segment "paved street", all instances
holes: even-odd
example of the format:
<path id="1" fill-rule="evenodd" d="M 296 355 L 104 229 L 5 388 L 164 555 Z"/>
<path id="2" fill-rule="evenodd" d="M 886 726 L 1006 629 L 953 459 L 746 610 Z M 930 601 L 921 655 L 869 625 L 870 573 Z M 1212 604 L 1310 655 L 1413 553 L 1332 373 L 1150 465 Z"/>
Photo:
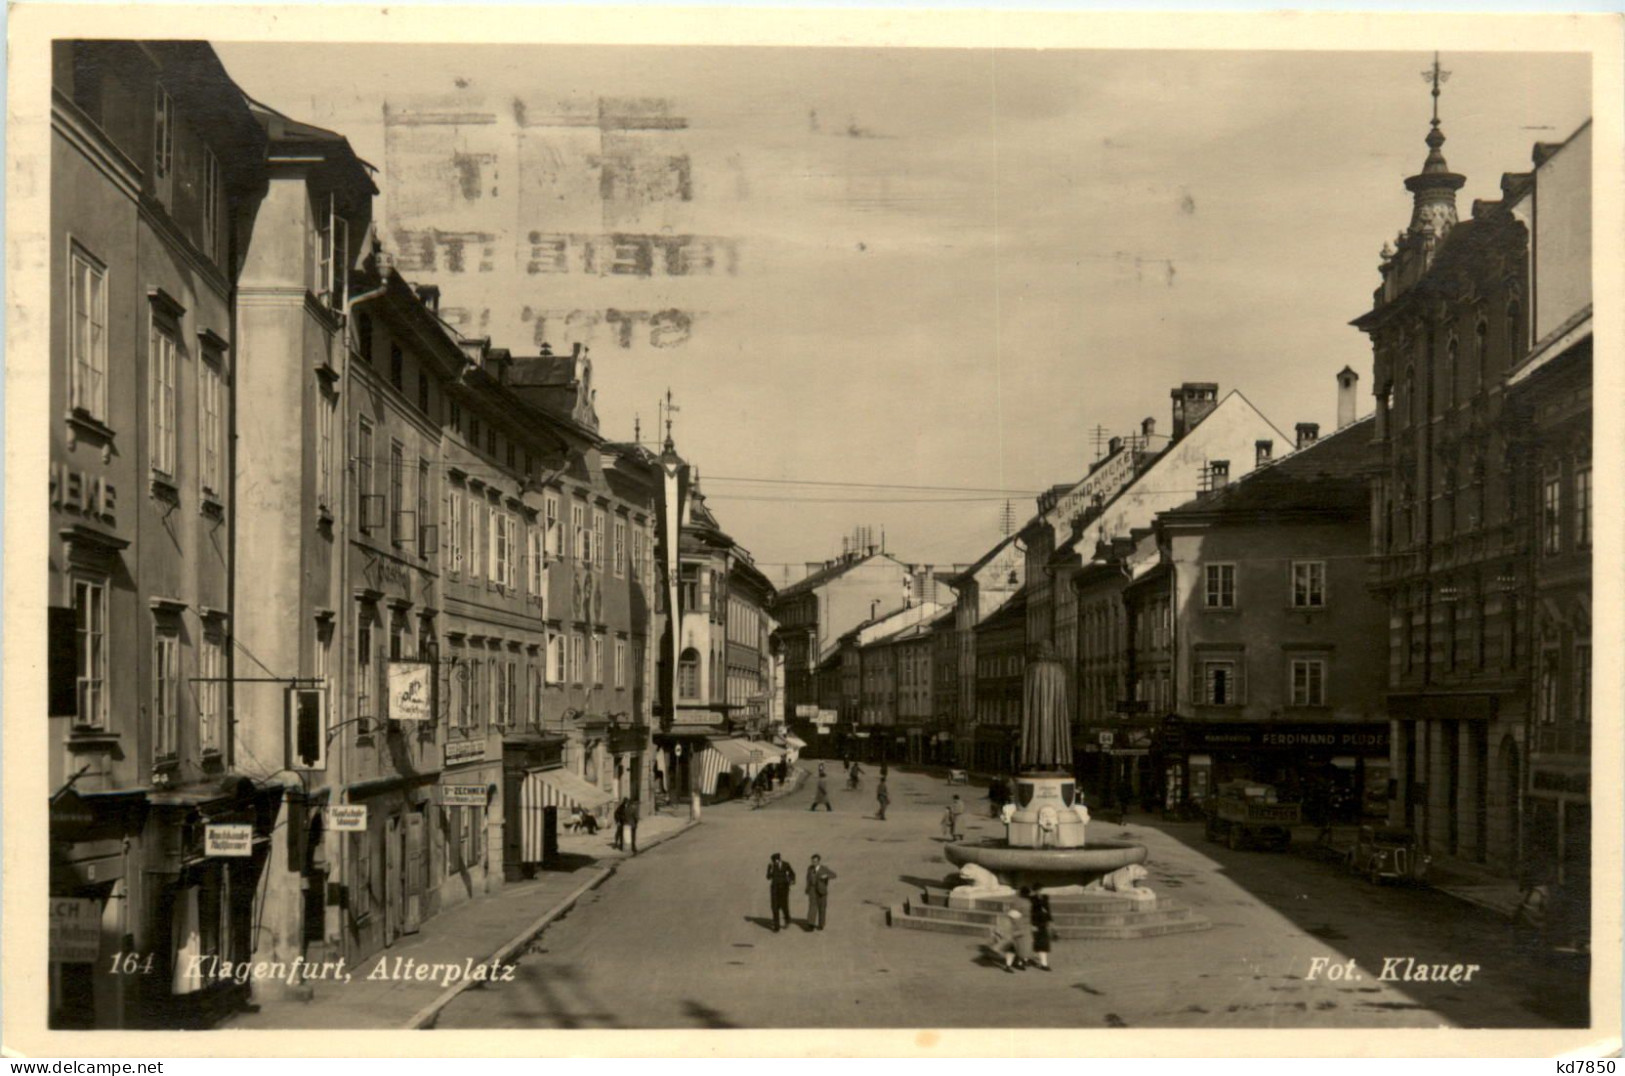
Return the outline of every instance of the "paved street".
<path id="1" fill-rule="evenodd" d="M 959 790 L 973 811 L 986 806 L 980 789 L 950 789 L 933 775 L 893 771 L 890 819 L 875 820 L 872 772 L 861 792 L 847 792 L 831 779 L 835 813 L 808 813 L 812 785 L 765 810 L 711 809 L 700 828 L 660 849 L 622 864 L 617 875 L 539 937 L 514 982 L 465 992 L 444 1011 L 437 1026 L 550 1028 L 930 1026 L 1223 1027 L 1548 1027 L 1583 1013 L 1583 971 L 1558 959 L 1519 951 L 1494 915 L 1434 891 L 1371 886 L 1309 856 L 1229 850 L 1203 842 L 1199 825 L 1127 824 L 1126 833 L 1151 848 L 1150 883 L 1161 894 L 1183 900 L 1214 923 L 1211 931 L 1135 941 L 1057 943 L 1053 971 L 1008 975 L 982 963 L 976 938 L 886 927 L 884 909 L 947 873 L 937 829 L 942 803 Z M 831 887 L 829 929 L 819 934 L 799 929 L 806 902 L 798 888 L 791 902 L 798 928 L 776 935 L 770 931 L 764 867 L 771 852 L 782 851 L 800 874 L 815 851 L 840 875 Z M 1378 982 L 1388 957 L 1414 957 L 1419 964 L 1479 965 L 1469 983 Z M 1360 980 L 1309 979 L 1315 956 L 1340 965 L 1354 959 Z M 995 824 L 983 817 L 971 835 L 991 835 Z M 1126 830 L 1095 823 L 1094 833 L 1116 837 Z"/>

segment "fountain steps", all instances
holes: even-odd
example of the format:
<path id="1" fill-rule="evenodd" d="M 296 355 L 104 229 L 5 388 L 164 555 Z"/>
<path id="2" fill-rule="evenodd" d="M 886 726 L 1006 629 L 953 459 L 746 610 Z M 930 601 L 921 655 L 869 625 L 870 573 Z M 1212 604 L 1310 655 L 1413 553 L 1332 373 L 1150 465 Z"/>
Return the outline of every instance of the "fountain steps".
<path id="1" fill-rule="evenodd" d="M 1052 912 L 1058 916 L 1065 914 L 1087 914 L 1111 912 L 1132 912 L 1142 910 L 1146 905 L 1140 901 L 1103 892 L 1086 896 L 1051 896 L 1050 901 Z M 1013 895 L 983 898 L 962 898 L 952 906 L 971 910 L 998 913 L 1010 907 L 1018 898 Z M 939 907 L 950 906 L 947 893 L 924 890 L 919 903 Z M 1155 906 L 1164 908 L 1177 907 L 1177 902 L 1158 896 Z"/>
<path id="2" fill-rule="evenodd" d="M 1151 911 L 1124 913 L 1102 917 L 1121 921 L 1098 923 L 1067 922 L 1058 914 L 1052 927 L 1052 936 L 1060 940 L 1129 940 L 1205 930 L 1211 928 L 1211 922 L 1187 909 L 1162 907 Z M 991 935 L 997 913 L 905 904 L 893 906 L 886 911 L 888 926 L 987 938 Z M 977 918 L 958 918 L 939 913 L 957 913 Z"/>
<path id="3" fill-rule="evenodd" d="M 1111 927 L 1182 921 L 1189 919 L 1191 914 L 1188 909 L 1159 904 L 1142 911 L 1124 911 L 1077 913 L 1053 912 L 1052 921 L 1055 927 Z M 999 915 L 993 912 L 909 903 L 906 907 L 907 914 L 929 920 L 977 924 L 990 927 Z"/>

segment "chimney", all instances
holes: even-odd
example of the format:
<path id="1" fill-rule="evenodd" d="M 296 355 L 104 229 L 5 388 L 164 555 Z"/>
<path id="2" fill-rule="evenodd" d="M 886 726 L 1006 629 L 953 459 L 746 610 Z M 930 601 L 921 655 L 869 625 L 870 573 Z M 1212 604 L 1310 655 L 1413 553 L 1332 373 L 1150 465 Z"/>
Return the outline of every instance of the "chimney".
<path id="1" fill-rule="evenodd" d="M 1272 440 L 1266 439 L 1255 440 L 1255 465 L 1262 465 L 1270 460 L 1273 446 Z"/>
<path id="2" fill-rule="evenodd" d="M 1171 390 L 1170 394 L 1173 401 L 1173 421 L 1172 440 L 1177 441 L 1196 427 L 1217 405 L 1217 383 L 1201 382 L 1185 382 L 1178 388 Z"/>
<path id="3" fill-rule="evenodd" d="M 582 351 L 582 344 L 579 342 L 572 343 L 571 358 L 580 358 Z"/>
<path id="4" fill-rule="evenodd" d="M 1356 387 L 1360 377 L 1352 368 L 1345 366 L 1337 375 L 1337 428 L 1341 429 L 1353 423 L 1356 417 Z"/>
<path id="5" fill-rule="evenodd" d="M 1209 463 L 1210 479 L 1210 490 L 1217 491 L 1226 487 L 1228 481 L 1229 465 L 1228 460 L 1214 460 Z"/>
<path id="6" fill-rule="evenodd" d="M 1146 417 L 1141 424 L 1141 435 L 1144 442 L 1149 446 L 1149 440 L 1154 436 L 1155 430 L 1155 419 L 1152 417 Z"/>
<path id="7" fill-rule="evenodd" d="M 1300 422 L 1296 426 L 1296 448 L 1300 450 L 1312 444 L 1318 439 L 1319 425 L 1315 423 Z"/>
<path id="8" fill-rule="evenodd" d="M 1121 450 L 1123 439 L 1119 436 L 1114 436 L 1109 439 L 1108 444 L 1108 456 L 1117 454 Z"/>

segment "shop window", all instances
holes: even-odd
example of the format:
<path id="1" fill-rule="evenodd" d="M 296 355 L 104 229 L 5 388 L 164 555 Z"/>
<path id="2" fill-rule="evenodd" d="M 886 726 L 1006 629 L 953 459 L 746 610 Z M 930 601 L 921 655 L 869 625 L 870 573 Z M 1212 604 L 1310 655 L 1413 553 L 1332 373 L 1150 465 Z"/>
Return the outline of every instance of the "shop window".
<path id="1" fill-rule="evenodd" d="M 1326 565 L 1324 561 L 1297 561 L 1292 564 L 1293 603 L 1294 608 L 1323 608 L 1326 603 Z"/>

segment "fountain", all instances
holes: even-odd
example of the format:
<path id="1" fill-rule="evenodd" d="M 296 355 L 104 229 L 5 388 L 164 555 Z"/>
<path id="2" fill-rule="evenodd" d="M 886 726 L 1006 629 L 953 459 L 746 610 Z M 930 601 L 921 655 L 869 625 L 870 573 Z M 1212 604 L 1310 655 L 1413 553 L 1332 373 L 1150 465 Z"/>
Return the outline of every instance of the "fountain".
<path id="1" fill-rule="evenodd" d="M 1087 837 L 1090 817 L 1070 772 L 1072 752 L 1068 720 L 1066 670 L 1041 643 L 1026 670 L 1019 761 L 1012 804 L 1004 811 L 1005 836 L 976 842 L 962 841 L 947 845 L 943 854 L 960 870 L 960 884 L 946 892 L 925 890 L 918 904 L 909 902 L 890 910 L 891 925 L 971 933 L 985 932 L 998 914 L 1016 900 L 1016 887 L 1031 886 L 1050 895 L 1057 938 L 1134 938 L 1208 928 L 1207 920 L 1139 885 L 1148 851 L 1143 844 Z"/>

